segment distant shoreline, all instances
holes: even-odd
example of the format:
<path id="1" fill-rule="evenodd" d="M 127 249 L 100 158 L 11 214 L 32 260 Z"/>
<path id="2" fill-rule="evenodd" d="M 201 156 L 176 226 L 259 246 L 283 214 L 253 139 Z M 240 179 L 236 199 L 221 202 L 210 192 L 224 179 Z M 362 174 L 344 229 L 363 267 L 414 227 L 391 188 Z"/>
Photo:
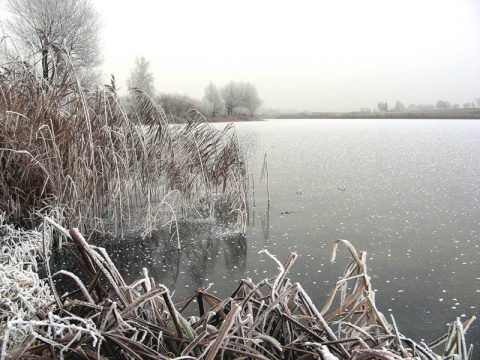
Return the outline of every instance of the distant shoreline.
<path id="1" fill-rule="evenodd" d="M 262 121 L 266 119 L 390 119 L 394 120 L 407 119 L 446 119 L 451 119 L 456 120 L 467 119 L 480 120 L 480 108 L 474 108 L 472 109 L 451 109 L 439 110 L 417 111 L 393 112 L 302 112 L 282 114 L 264 114 L 260 116 L 236 115 L 228 116 L 224 115 L 206 116 L 203 118 L 209 123 L 228 122 L 226 123 L 237 122 Z M 188 120 L 178 116 L 175 121 L 179 123 L 187 122 Z"/>
<path id="2" fill-rule="evenodd" d="M 480 108 L 474 108 L 472 109 L 450 109 L 440 110 L 418 111 L 392 112 L 304 112 L 285 114 L 269 115 L 269 118 L 276 119 L 357 119 L 480 119 Z"/>

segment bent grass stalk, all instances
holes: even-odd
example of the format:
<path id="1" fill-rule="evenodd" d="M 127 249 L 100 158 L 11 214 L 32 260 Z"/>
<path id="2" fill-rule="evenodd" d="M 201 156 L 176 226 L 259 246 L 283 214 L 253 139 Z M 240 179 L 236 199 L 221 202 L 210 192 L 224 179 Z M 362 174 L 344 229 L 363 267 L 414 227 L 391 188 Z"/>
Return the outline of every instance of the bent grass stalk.
<path id="1" fill-rule="evenodd" d="M 414 358 L 422 360 L 451 359 L 471 360 L 473 349 L 465 343 L 465 332 L 475 318 L 470 318 L 462 325 L 459 320 L 453 322 L 448 333 L 430 346 L 415 342 L 400 333 L 393 318 L 390 325 L 376 307 L 368 278 L 364 252 L 358 254 L 350 242 L 343 240 L 334 242 L 334 254 L 340 242 L 345 244 L 353 260 L 346 268 L 342 277 L 332 289 L 333 294 L 322 312 L 318 311 L 314 301 L 298 283 L 292 283 L 287 275 L 296 258 L 296 254 L 291 254 L 283 264 L 267 251 L 263 252 L 277 264 L 279 274 L 256 284 L 243 278 L 231 296 L 223 300 L 209 294 L 207 289 L 197 289 L 193 295 L 175 304 L 166 287 L 155 283 L 146 270 L 142 279 L 127 285 L 105 251 L 88 244 L 77 229 L 66 230 L 49 218 L 45 218 L 46 224 L 59 230 L 68 239 L 63 245 L 79 263 L 81 269 L 87 273 L 90 283 L 82 284 L 80 274 L 64 274 L 74 278 L 77 290 L 64 295 L 56 295 L 61 303 L 56 303 L 50 293 L 40 302 L 26 305 L 17 297 L 9 296 L 12 303 L 25 309 L 30 315 L 19 320 L 14 311 L 7 314 L 6 325 L 0 331 L 3 355 L 10 357 L 68 357 L 80 354 L 87 359 L 115 357 L 120 359 L 139 358 L 153 358 L 166 359 L 174 357 L 208 359 L 245 357 L 255 359 L 294 359 L 298 358 L 335 359 L 393 359 Z M 42 247 L 38 234 L 32 237 L 26 231 L 20 235 L 31 250 Z M 446 343 L 443 355 L 435 354 L 431 347 Z M 199 316 L 186 318 L 186 314 L 196 310 L 195 299 L 198 304 Z M 19 250 L 17 255 L 35 261 L 31 254 Z M 16 245 L 3 238 L 14 253 Z M 7 226 L 7 233 L 16 236 L 11 228 Z M 346 289 L 341 287 L 348 282 Z"/>
<path id="2" fill-rule="evenodd" d="M 342 278 L 334 287 L 335 294 L 339 293 L 338 309 L 321 314 L 300 284 L 291 282 L 286 275 L 296 259 L 296 254 L 291 254 L 283 264 L 267 251 L 263 251 L 278 265 L 278 275 L 255 284 L 248 279 L 240 280 L 239 285 L 229 298 L 222 300 L 209 294 L 206 289 L 198 289 L 194 294 L 175 305 L 164 285 L 156 285 L 145 270 L 143 278 L 127 286 L 105 251 L 88 244 L 76 229 L 66 230 L 47 217 L 45 221 L 61 231 L 69 240 L 63 245 L 78 253 L 77 260 L 82 258 L 81 268 L 86 270 L 93 282 L 89 286 L 79 284 L 80 277 L 75 273 L 75 282 L 81 289 L 58 297 L 62 304 L 57 304 L 49 298 L 39 306 L 32 305 L 36 310 L 29 319 L 16 319 L 12 313 L 3 332 L 2 353 L 12 357 L 59 356 L 73 356 L 81 353 L 87 360 L 100 357 L 135 358 L 156 358 L 165 359 L 175 357 L 207 359 L 245 357 L 256 359 L 292 359 L 296 358 L 363 359 L 371 358 L 388 359 L 416 358 L 426 360 L 455 358 L 467 360 L 472 356 L 472 349 L 466 350 L 465 333 L 473 318 L 462 325 L 458 320 L 452 324 L 450 331 L 435 344 L 446 342 L 444 357 L 434 353 L 429 347 L 406 338 L 399 332 L 394 321 L 389 325 L 379 310 L 373 311 L 375 303 L 370 291 L 363 253 L 359 256 L 350 242 L 343 240 L 334 242 L 334 253 L 339 243 L 345 244 L 354 261 L 347 266 Z M 199 303 L 199 317 L 183 317 L 195 300 Z M 354 314 L 345 308 L 345 302 L 357 303 Z M 349 282 L 350 294 L 339 286 Z"/>

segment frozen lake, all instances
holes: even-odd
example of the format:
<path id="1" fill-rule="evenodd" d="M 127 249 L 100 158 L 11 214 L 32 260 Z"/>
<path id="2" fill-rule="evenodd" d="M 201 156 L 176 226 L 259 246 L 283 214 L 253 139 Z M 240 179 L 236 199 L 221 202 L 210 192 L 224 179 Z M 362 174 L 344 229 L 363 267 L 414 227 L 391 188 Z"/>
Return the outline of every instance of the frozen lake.
<path id="1" fill-rule="evenodd" d="M 205 224 L 185 224 L 182 229 L 182 251 L 178 252 L 157 238 L 147 240 L 104 245 L 120 269 L 133 280 L 141 276 L 141 267 L 147 267 L 157 283 L 163 283 L 176 291 L 175 300 L 191 294 L 196 288 L 214 283 L 210 291 L 221 297 L 228 296 L 235 288 L 239 279 L 250 276 L 255 282 L 276 275 L 276 265 L 259 251 L 266 248 L 282 261 L 294 250 L 299 256 L 289 277 L 301 283 L 320 309 L 349 260 L 346 250 L 341 247 L 335 264 L 328 262 L 334 239 L 347 239 L 360 251 L 367 251 L 368 266 L 379 309 L 389 318 L 390 312 L 394 315 L 401 333 L 416 340 L 424 339 L 427 343 L 446 333 L 448 323 L 460 316 L 463 320 L 472 315 L 478 316 L 480 300 L 480 208 L 480 121 L 455 120 L 269 120 L 234 124 L 247 156 L 248 170 L 254 175 L 255 199 L 251 187 L 249 193 L 249 224 L 245 237 L 224 233 Z M 469 342 L 475 345 L 477 355 L 480 348 L 480 325 L 477 319 L 468 333 Z M 267 184 L 259 179 L 265 155 L 268 163 L 270 206 L 267 202 Z"/>

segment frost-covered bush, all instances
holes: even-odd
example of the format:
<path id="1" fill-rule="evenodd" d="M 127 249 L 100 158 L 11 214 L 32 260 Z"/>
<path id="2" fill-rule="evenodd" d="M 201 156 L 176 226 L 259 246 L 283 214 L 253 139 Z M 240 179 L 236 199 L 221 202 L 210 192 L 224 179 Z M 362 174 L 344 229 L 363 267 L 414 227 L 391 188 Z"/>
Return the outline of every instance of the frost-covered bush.
<path id="1" fill-rule="evenodd" d="M 47 283 L 39 278 L 37 261 L 40 257 L 43 244 L 43 234 L 37 231 L 30 231 L 18 230 L 4 223 L 3 217 L 0 212 L 0 336 L 1 342 L 0 347 L 3 354 L 6 350 L 20 345 L 28 334 L 28 328 L 12 326 L 15 322 L 30 321 L 38 320 L 36 314 L 37 309 L 43 308 L 54 301 Z M 6 328 L 10 329 L 6 332 Z"/>

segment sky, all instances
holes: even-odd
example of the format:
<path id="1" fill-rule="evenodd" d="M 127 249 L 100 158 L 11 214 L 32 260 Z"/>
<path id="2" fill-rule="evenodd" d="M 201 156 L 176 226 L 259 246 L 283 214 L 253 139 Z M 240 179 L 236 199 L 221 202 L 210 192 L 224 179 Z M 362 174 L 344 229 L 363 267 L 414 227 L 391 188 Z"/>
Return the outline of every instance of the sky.
<path id="1" fill-rule="evenodd" d="M 209 81 L 220 87 L 230 81 L 244 81 L 254 84 L 265 107 L 283 110 L 312 111 L 355 111 L 361 108 L 375 108 L 378 101 L 387 101 L 392 108 L 397 100 L 405 104 L 434 103 L 439 99 L 462 105 L 480 96 L 480 0 L 315 0 L 277 1 L 255 0 L 138 0 L 133 1 L 105 0 L 92 0 L 93 6 L 102 14 L 104 26 L 102 30 L 105 82 L 113 73 L 122 92 L 127 90 L 126 82 L 137 56 L 145 56 L 155 77 L 155 87 L 158 92 L 185 94 L 200 100 Z"/>

